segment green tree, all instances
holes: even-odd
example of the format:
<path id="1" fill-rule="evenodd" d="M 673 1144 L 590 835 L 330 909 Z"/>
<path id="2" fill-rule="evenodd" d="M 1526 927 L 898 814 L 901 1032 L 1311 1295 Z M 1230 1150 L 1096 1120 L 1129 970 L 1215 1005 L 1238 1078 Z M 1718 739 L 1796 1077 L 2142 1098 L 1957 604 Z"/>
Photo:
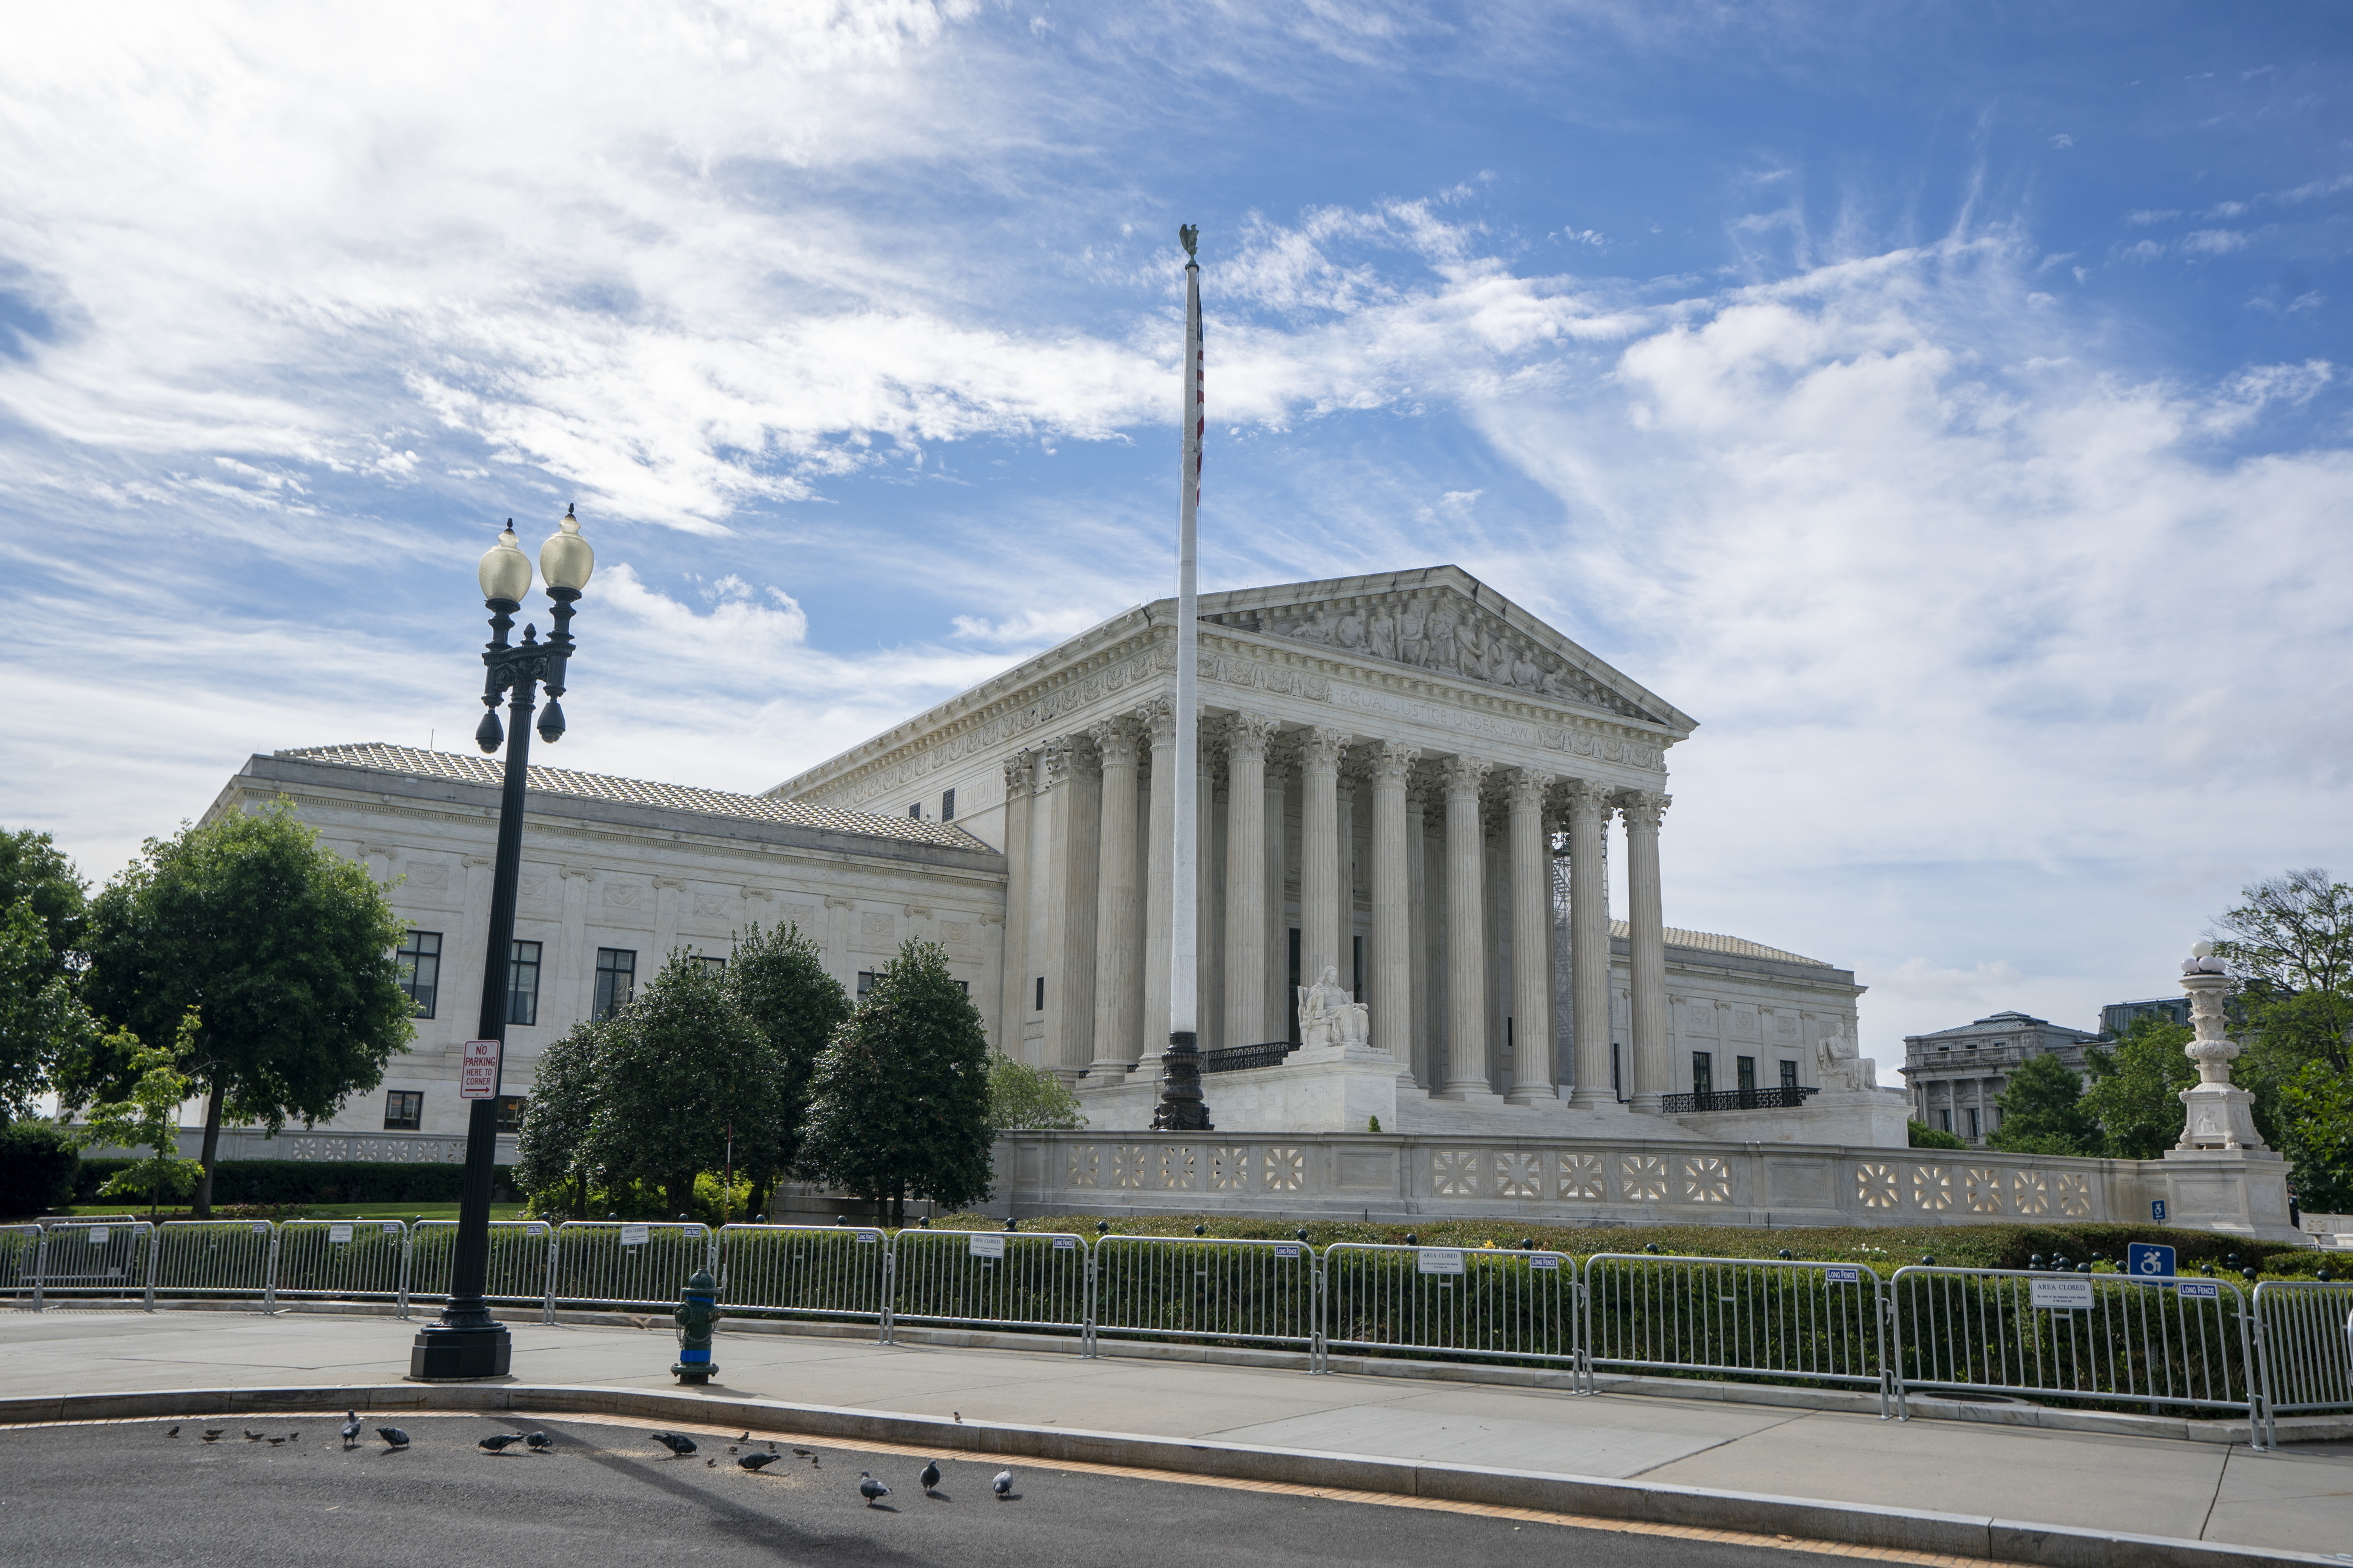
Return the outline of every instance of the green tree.
<path id="1" fill-rule="evenodd" d="M 988 1068 L 988 1124 L 993 1131 L 1083 1129 L 1087 1123 L 1075 1095 L 1058 1076 L 1003 1055 L 992 1055 Z"/>
<path id="2" fill-rule="evenodd" d="M 0 1126 L 0 1219 L 31 1218 L 61 1208 L 69 1203 L 79 1177 L 80 1160 L 73 1137 L 52 1121 L 26 1117 Z"/>
<path id="3" fill-rule="evenodd" d="M 2315 1059 L 2274 1086 L 2280 1132 L 2268 1138 L 2290 1162 L 2291 1181 L 2302 1204 L 2316 1212 L 2341 1213 L 2353 1209 L 2353 1077 Z"/>
<path id="4" fill-rule="evenodd" d="M 127 1058 L 138 1078 L 126 1100 L 99 1104 L 91 1109 L 78 1141 L 82 1147 L 111 1146 L 149 1150 L 147 1157 L 128 1163 L 100 1188 L 100 1195 L 111 1198 L 147 1197 L 153 1215 L 166 1193 L 175 1198 L 185 1195 L 198 1179 L 200 1164 L 179 1154 L 177 1138 L 181 1105 L 192 1095 L 194 1081 L 175 1065 L 183 1056 L 192 1053 L 199 1027 L 198 1016 L 192 1010 L 181 1021 L 176 1048 L 146 1047 L 123 1030 L 111 1044 Z"/>
<path id="5" fill-rule="evenodd" d="M 765 931 L 756 924 L 739 937 L 726 971 L 727 988 L 738 1007 L 760 1033 L 768 1048 L 774 1079 L 773 1110 L 759 1121 L 735 1124 L 735 1169 L 749 1179 L 752 1213 L 765 1213 L 775 1181 L 798 1165 L 815 1067 L 832 1034 L 852 1012 L 845 988 L 826 970 L 821 947 L 793 924 Z"/>
<path id="6" fill-rule="evenodd" d="M 49 834 L 26 829 L 0 835 L 0 910 L 27 900 L 45 929 L 54 977 L 69 974 L 81 949 L 86 911 L 86 885 L 70 860 L 58 850 Z"/>
<path id="7" fill-rule="evenodd" d="M 818 1067 L 803 1152 L 803 1165 L 814 1177 L 888 1206 L 888 1223 L 901 1225 L 909 1195 L 961 1208 L 987 1194 L 992 1180 L 988 1116 L 989 1052 L 980 1014 L 949 973 L 944 950 L 937 944 L 912 940 L 877 978 L 868 995 L 836 1033 Z"/>
<path id="8" fill-rule="evenodd" d="M 22 898 L 0 910 L 0 1125 L 26 1114 L 33 1100 L 49 1086 L 60 1062 L 89 1048 L 99 1034 L 79 1000 L 72 975 L 61 970 L 50 944 L 49 931 L 30 898 Z"/>
<path id="9" fill-rule="evenodd" d="M 2099 1130 L 2082 1104 L 2083 1085 L 2076 1073 L 2055 1055 L 2044 1054 L 2027 1058 L 2011 1075 L 1996 1102 L 2001 1123 L 1987 1140 L 1990 1146 L 2007 1151 L 2058 1155 L 2097 1154 L 2100 1145 Z"/>
<path id="10" fill-rule="evenodd" d="M 2187 1114 L 2179 1094 L 2198 1079 L 2197 1068 L 2182 1049 L 2192 1038 L 2191 1029 L 2153 1014 L 2135 1018 L 2110 1047 L 2091 1047 L 2086 1053 L 2093 1081 L 2081 1099 L 2084 1110 L 2099 1125 L 2103 1152 L 2115 1159 L 2156 1160 L 2178 1142 Z"/>
<path id="11" fill-rule="evenodd" d="M 225 1115 L 280 1130 L 290 1117 L 310 1124 L 332 1114 L 349 1095 L 380 1084 L 385 1064 L 411 1039 L 413 1004 L 398 984 L 394 952 L 406 929 L 365 869 L 325 848 L 282 799 L 259 815 L 228 816 L 156 841 L 90 905 L 84 995 L 94 1014 L 142 1039 L 166 1038 L 191 1009 L 201 1014 L 201 1029 L 184 1042 L 178 1065 L 203 1090 L 206 1110 L 195 1214 L 209 1216 L 219 1130 Z M 121 1051 L 93 1048 L 79 1070 L 58 1076 L 69 1104 L 125 1100 L 140 1076 Z"/>
<path id="12" fill-rule="evenodd" d="M 2234 1003 L 2244 1054 L 2234 1065 L 2233 1080 L 2254 1093 L 2253 1114 L 2259 1131 L 2290 1162 L 2290 1180 L 2306 1206 L 2329 1212 L 2353 1207 L 2353 1163 L 2342 1108 L 2353 1100 L 2353 887 L 2334 880 L 2320 868 L 2307 868 L 2243 888 L 2242 904 L 2216 921 L 2217 949 L 2241 984 Z"/>
<path id="13" fill-rule="evenodd" d="M 1915 1120 L 1907 1120 L 1908 1146 L 1918 1148 L 1960 1149 L 1969 1147 L 1968 1141 L 1956 1134 L 1934 1128 Z"/>
<path id="14" fill-rule="evenodd" d="M 2249 991 L 2277 995 L 2309 990 L 2343 992 L 2353 988 L 2353 887 L 2336 881 L 2321 868 L 2306 868 L 2242 888 L 2242 903 L 2218 919 L 2213 935 L 2217 951 Z"/>
<path id="15" fill-rule="evenodd" d="M 584 1020 L 545 1048 L 534 1065 L 533 1089 L 518 1136 L 513 1180 L 518 1188 L 533 1198 L 542 1211 L 559 1205 L 574 1217 L 587 1217 L 588 1188 L 596 1173 L 590 1162 L 597 1101 L 599 1044 L 610 1026 L 607 1021 Z"/>
<path id="16" fill-rule="evenodd" d="M 722 1169 L 728 1126 L 760 1126 L 775 1115 L 776 1074 L 766 1040 L 739 1007 L 721 971 L 681 951 L 673 952 L 658 976 L 595 1034 L 594 1102 L 585 1157 L 591 1168 L 610 1183 L 642 1181 L 660 1187 L 670 1214 L 691 1212 L 697 1173 Z"/>

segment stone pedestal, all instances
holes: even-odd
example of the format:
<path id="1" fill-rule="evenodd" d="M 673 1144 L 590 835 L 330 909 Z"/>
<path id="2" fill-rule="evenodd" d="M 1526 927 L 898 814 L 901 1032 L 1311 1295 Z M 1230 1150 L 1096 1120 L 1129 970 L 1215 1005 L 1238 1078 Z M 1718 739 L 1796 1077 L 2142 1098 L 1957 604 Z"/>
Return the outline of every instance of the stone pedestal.
<path id="1" fill-rule="evenodd" d="M 2163 1174 L 2169 1225 L 2243 1235 L 2268 1240 L 2298 1240 L 2300 1234 L 2289 1226 L 2285 1158 L 2267 1151 L 2175 1150 L 2164 1155 Z"/>

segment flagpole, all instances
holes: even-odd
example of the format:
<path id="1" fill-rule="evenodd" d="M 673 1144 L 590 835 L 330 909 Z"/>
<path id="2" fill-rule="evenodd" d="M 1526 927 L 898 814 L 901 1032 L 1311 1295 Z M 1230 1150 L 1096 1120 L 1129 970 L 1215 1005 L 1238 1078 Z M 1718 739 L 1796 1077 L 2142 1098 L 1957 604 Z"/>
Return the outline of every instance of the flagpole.
<path id="1" fill-rule="evenodd" d="M 1187 254 L 1185 349 L 1174 705 L 1175 731 L 1171 936 L 1170 1033 L 1153 1127 L 1161 1131 L 1212 1131 L 1200 1084 L 1200 1057 L 1198 1047 L 1198 773 L 1197 521 L 1206 408 L 1197 226 L 1180 226 L 1180 240 Z"/>

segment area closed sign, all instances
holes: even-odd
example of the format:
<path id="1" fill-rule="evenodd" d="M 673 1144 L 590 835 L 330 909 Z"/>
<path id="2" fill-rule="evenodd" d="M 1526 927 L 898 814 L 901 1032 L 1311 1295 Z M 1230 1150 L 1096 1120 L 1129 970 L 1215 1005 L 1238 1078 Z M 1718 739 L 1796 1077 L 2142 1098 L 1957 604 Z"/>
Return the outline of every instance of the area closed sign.
<path id="1" fill-rule="evenodd" d="M 2087 1278 L 2037 1278 L 2031 1280 L 2031 1306 L 2042 1310 L 2088 1310 L 2094 1306 L 2093 1281 Z"/>
<path id="2" fill-rule="evenodd" d="M 495 1099 L 498 1089 L 502 1047 L 502 1042 L 494 1038 L 465 1041 L 462 1050 L 459 1098 L 470 1100 Z"/>

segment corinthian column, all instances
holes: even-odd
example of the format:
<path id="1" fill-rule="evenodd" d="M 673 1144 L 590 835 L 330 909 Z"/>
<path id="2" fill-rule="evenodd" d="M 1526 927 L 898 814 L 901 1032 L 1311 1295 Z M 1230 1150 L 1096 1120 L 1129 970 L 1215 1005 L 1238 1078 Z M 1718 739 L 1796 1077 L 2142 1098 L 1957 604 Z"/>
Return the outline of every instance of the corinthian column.
<path id="1" fill-rule="evenodd" d="M 1273 721 L 1244 712 L 1231 719 L 1227 733 L 1228 789 L 1225 952 L 1226 1045 L 1263 1044 L 1266 1010 L 1263 982 L 1267 963 L 1265 765 L 1267 742 L 1275 727 Z"/>
<path id="2" fill-rule="evenodd" d="M 1118 1081 L 1137 1060 L 1142 1048 L 1141 931 L 1137 885 L 1136 823 L 1138 738 L 1132 721 L 1116 719 L 1093 724 L 1088 731 L 1101 761 L 1102 786 L 1094 963 L 1096 971 L 1092 1058 L 1088 1074 L 1103 1081 Z"/>
<path id="3" fill-rule="evenodd" d="M 1050 897 L 1049 939 L 1055 955 L 1054 1005 L 1048 1013 L 1046 1066 L 1069 1083 L 1082 1075 L 1091 1060 L 1095 989 L 1095 924 L 1101 802 L 1100 781 L 1093 752 L 1078 736 L 1063 739 L 1049 758 L 1054 802 L 1050 861 Z"/>
<path id="4" fill-rule="evenodd" d="M 1316 984 L 1325 965 L 1335 967 L 1343 984 L 1347 975 L 1340 942 L 1341 915 L 1338 904 L 1341 874 L 1337 814 L 1337 763 L 1348 737 L 1343 731 L 1318 727 L 1304 732 L 1302 752 L 1303 836 L 1301 874 L 1302 947 L 1301 986 Z"/>
<path id="5" fill-rule="evenodd" d="M 1381 742 L 1372 757 L 1371 971 L 1367 995 L 1372 1044 L 1409 1069 L 1413 1053 L 1413 1005 L 1409 868 L 1407 821 L 1407 775 L 1419 751 L 1393 742 Z"/>
<path id="6" fill-rule="evenodd" d="M 1662 1096 L 1672 1091 L 1673 1073 L 1670 1054 L 1663 949 L 1663 921 L 1658 841 L 1659 824 L 1671 798 L 1656 792 L 1625 792 L 1618 800 L 1625 822 L 1628 851 L 1631 1022 L 1633 1065 L 1632 1109 L 1638 1112 L 1659 1113 Z"/>
<path id="7" fill-rule="evenodd" d="M 1008 870 L 1002 962 L 1002 991 L 997 1048 L 1005 1055 L 1018 1056 L 1023 1024 L 1031 1009 L 1028 939 L 1032 892 L 1030 874 L 1032 791 L 1035 754 L 1023 750 L 1004 760 L 1006 814 L 1005 850 Z"/>
<path id="8" fill-rule="evenodd" d="M 1613 1080 L 1611 1041 L 1610 960 L 1605 844 L 1610 805 L 1607 793 L 1594 783 L 1579 780 L 1568 785 L 1570 817 L 1570 926 L 1575 1087 L 1569 1102 L 1574 1109 L 1614 1113 L 1620 1110 Z"/>
<path id="9" fill-rule="evenodd" d="M 1487 1015 L 1483 889 L 1483 846 L 1479 792 L 1492 763 L 1459 755 L 1444 763 L 1447 885 L 1447 1058 L 1443 1094 L 1449 1099 L 1490 1095 L 1493 1089 L 1486 1075 Z"/>
<path id="10" fill-rule="evenodd" d="M 1165 1049 L 1170 1028 L 1170 973 L 1174 855 L 1174 814 L 1176 792 L 1176 733 L 1173 706 L 1164 699 L 1146 705 L 1136 713 L 1149 730 L 1152 768 L 1149 791 L 1143 959 L 1143 1037 L 1155 1042 L 1155 1051 Z"/>
<path id="11" fill-rule="evenodd" d="M 1521 769 L 1508 784 L 1514 1040 L 1514 1070 L 1509 1098 L 1516 1103 L 1555 1099 L 1552 1024 L 1550 867 L 1543 819 L 1545 795 L 1554 782 L 1554 775 Z"/>

